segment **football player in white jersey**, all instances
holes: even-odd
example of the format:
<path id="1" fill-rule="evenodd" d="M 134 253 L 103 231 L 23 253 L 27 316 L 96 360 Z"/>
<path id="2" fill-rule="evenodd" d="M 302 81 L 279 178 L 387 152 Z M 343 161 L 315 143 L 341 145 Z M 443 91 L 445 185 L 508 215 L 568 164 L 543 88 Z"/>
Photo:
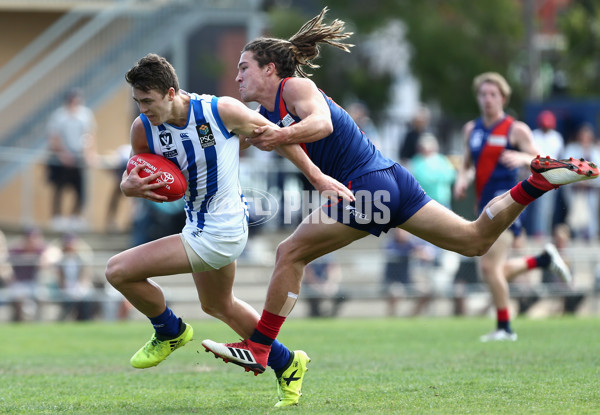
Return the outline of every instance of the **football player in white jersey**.
<path id="1" fill-rule="evenodd" d="M 161 288 L 149 278 L 192 272 L 203 311 L 227 323 L 244 340 L 251 335 L 259 319 L 258 312 L 234 296 L 232 290 L 235 274 L 236 260 L 246 244 L 248 232 L 247 220 L 238 174 L 240 141 L 237 136 L 252 137 L 256 129 L 266 125 L 277 127 L 236 99 L 193 94 L 180 90 L 175 70 L 167 60 L 155 54 L 149 54 L 137 62 L 125 75 L 141 114 L 133 122 L 130 135 L 133 154 L 153 153 L 165 156 L 178 164 L 188 182 L 186 197 L 186 225 L 181 234 L 168 236 L 127 250 L 112 257 L 106 266 L 106 277 L 109 283 L 124 295 L 134 307 L 149 318 L 155 329 L 151 338 L 131 359 L 132 367 L 145 368 L 157 365 L 173 351 L 189 342 L 193 336 L 193 329 L 174 314 L 167 305 Z M 303 350 L 291 351 L 279 342 L 271 351 L 269 363 L 278 377 L 279 401 L 276 406 L 284 406 L 297 403 L 303 378 L 309 358 Z M 344 185 L 321 173 L 297 144 L 278 147 L 280 153 L 291 160 L 305 175 L 318 191 L 353 201 L 353 195 Z M 155 202 L 162 202 L 167 199 L 154 191 L 165 184 L 151 184 L 161 172 L 143 178 L 139 176 L 141 165 L 122 175 L 121 190 L 126 196 L 145 198 Z"/>

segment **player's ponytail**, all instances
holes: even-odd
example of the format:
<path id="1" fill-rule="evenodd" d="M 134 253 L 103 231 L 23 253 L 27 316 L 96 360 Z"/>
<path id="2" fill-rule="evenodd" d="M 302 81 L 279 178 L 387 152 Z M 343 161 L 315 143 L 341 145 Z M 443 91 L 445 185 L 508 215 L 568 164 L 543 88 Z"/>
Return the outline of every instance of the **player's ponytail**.
<path id="1" fill-rule="evenodd" d="M 289 40 L 291 50 L 296 62 L 296 71 L 298 75 L 305 77 L 311 76 L 302 69 L 302 66 L 307 66 L 314 69 L 320 67 L 311 62 L 319 56 L 320 48 L 318 43 L 325 43 L 350 53 L 349 48 L 355 45 L 339 42 L 349 37 L 354 33 L 344 31 L 345 22 L 336 18 L 330 25 L 323 24 L 323 19 L 329 8 L 325 7 L 320 14 L 316 16 L 304 24 Z"/>
<path id="2" fill-rule="evenodd" d="M 259 38 L 249 43 L 244 47 L 243 52 L 250 51 L 254 53 L 254 58 L 261 68 L 271 62 L 275 64 L 278 75 L 282 78 L 290 77 L 296 75 L 304 77 L 310 76 L 302 67 L 318 68 L 318 66 L 311 62 L 319 56 L 319 43 L 325 43 L 348 52 L 350 47 L 355 46 L 340 41 L 352 36 L 353 32 L 344 32 L 344 22 L 336 19 L 329 25 L 323 24 L 323 18 L 329 8 L 325 7 L 319 14 L 307 22 L 288 40 L 269 38 Z"/>

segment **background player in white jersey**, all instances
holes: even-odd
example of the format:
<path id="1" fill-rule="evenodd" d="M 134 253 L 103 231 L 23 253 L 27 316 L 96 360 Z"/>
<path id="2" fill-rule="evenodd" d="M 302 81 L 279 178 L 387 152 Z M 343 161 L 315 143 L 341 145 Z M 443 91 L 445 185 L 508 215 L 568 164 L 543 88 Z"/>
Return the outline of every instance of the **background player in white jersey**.
<path id="1" fill-rule="evenodd" d="M 132 248 L 114 256 L 107 262 L 106 279 L 129 300 L 133 306 L 149 318 L 155 329 L 151 338 L 131 359 L 132 367 L 145 368 L 157 365 L 173 351 L 189 342 L 193 335 L 192 327 L 178 318 L 166 304 L 162 289 L 150 277 L 192 272 L 203 311 L 227 323 L 243 339 L 250 336 L 259 319 L 259 314 L 247 304 L 234 297 L 232 290 L 235 273 L 235 261 L 245 246 L 248 234 L 247 217 L 238 177 L 240 141 L 235 135 L 252 136 L 255 129 L 268 124 L 278 128 L 234 98 L 192 94 L 180 90 L 175 70 L 167 60 L 155 54 L 149 54 L 137 62 L 126 74 L 126 80 L 132 87 L 133 98 L 142 113 L 132 122 L 131 135 L 132 154 L 153 153 L 165 156 L 178 164 L 188 182 L 186 197 L 186 224 L 182 234 L 169 236 Z M 279 343 L 270 357 L 270 366 L 276 371 L 280 399 L 278 406 L 296 404 L 300 395 L 300 388 L 309 358 L 303 351 L 291 352 Z M 326 191 L 352 199 L 352 194 L 342 184 L 324 175 L 310 161 L 298 145 L 279 147 L 280 152 L 300 168 L 317 190 Z M 121 189 L 126 196 L 145 198 L 158 203 L 167 199 L 154 191 L 164 184 L 150 184 L 161 172 L 142 178 L 138 175 L 142 165 L 123 175 Z M 293 368 L 295 376 L 285 374 Z M 292 383 L 284 379 L 294 378 Z"/>

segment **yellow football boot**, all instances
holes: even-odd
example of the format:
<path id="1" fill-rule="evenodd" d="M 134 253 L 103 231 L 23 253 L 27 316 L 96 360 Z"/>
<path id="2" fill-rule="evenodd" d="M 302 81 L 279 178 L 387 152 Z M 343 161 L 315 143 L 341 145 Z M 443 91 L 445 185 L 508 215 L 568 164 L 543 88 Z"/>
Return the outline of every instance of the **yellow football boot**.
<path id="1" fill-rule="evenodd" d="M 307 366 L 311 360 L 305 352 L 301 350 L 293 351 L 293 358 L 290 364 L 277 379 L 278 395 L 279 401 L 274 407 L 283 407 L 297 404 L 301 395 L 302 381 L 303 383 L 304 376 L 308 369 Z"/>
<path id="2" fill-rule="evenodd" d="M 183 323 L 185 327 L 182 333 L 176 338 L 165 340 L 159 340 L 154 333 L 149 341 L 140 349 L 134 354 L 130 360 L 131 365 L 135 368 L 146 368 L 158 365 L 161 362 L 169 356 L 172 352 L 188 343 L 193 338 L 193 329 L 190 325 Z"/>

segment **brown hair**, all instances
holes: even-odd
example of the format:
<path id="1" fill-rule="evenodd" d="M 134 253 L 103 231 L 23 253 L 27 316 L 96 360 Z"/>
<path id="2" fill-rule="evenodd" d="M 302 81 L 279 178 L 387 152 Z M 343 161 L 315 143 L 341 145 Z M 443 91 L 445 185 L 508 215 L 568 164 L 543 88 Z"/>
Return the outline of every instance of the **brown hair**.
<path id="1" fill-rule="evenodd" d="M 314 69 L 320 67 L 310 61 L 318 57 L 320 52 L 319 43 L 325 43 L 348 52 L 353 45 L 340 42 L 340 40 L 350 37 L 353 33 L 344 31 L 345 22 L 336 19 L 329 25 L 323 24 L 323 18 L 329 8 L 325 7 L 319 14 L 304 24 L 299 31 L 287 40 L 272 38 L 259 38 L 247 44 L 241 52 L 250 51 L 254 53 L 254 58 L 260 67 L 263 67 L 271 62 L 275 65 L 278 75 L 283 78 L 296 75 L 304 77 L 311 76 L 302 69 L 303 65 Z"/>
<path id="2" fill-rule="evenodd" d="M 164 58 L 156 54 L 151 53 L 140 59 L 126 74 L 124 79 L 134 88 L 147 92 L 151 90 L 158 90 L 164 97 L 172 86 L 176 92 L 179 90 L 178 78 L 172 65 Z"/>

